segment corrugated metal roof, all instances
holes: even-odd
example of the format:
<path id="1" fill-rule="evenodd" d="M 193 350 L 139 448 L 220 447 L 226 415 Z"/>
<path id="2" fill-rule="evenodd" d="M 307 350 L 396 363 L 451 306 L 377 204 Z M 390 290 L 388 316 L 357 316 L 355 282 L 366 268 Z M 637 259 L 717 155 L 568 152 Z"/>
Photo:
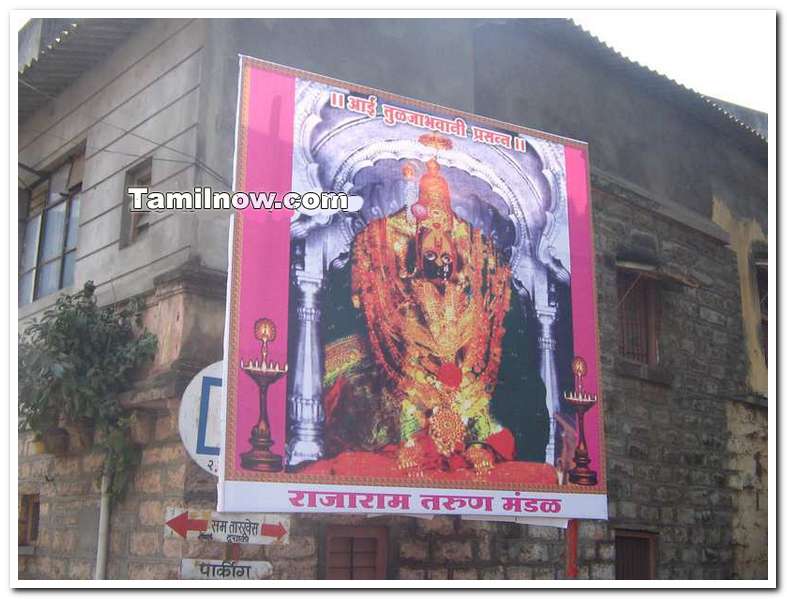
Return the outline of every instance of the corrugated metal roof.
<path id="1" fill-rule="evenodd" d="M 18 91 L 19 95 L 18 114 L 19 122 L 23 121 L 39 108 L 60 93 L 86 71 L 107 57 L 143 23 L 143 19 L 78 19 L 68 23 L 54 39 L 39 51 L 37 56 L 18 70 Z"/>
<path id="2" fill-rule="evenodd" d="M 698 92 L 651 68 L 625 56 L 614 48 L 601 40 L 572 20 L 566 21 L 576 32 L 581 34 L 587 47 L 614 69 L 623 71 L 628 75 L 634 77 L 650 91 L 664 95 L 667 99 L 688 109 L 694 114 L 712 124 L 732 133 L 742 133 L 746 141 L 765 149 L 767 156 L 767 138 L 731 113 L 713 99 Z"/>

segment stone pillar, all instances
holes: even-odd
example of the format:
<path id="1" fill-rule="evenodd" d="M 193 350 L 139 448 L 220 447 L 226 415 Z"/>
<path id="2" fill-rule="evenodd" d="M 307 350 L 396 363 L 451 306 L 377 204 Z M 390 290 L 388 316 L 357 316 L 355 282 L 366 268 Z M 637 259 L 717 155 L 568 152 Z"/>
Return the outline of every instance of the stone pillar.
<path id="1" fill-rule="evenodd" d="M 542 308 L 535 310 L 541 329 L 538 344 L 540 352 L 540 374 L 546 389 L 546 404 L 549 416 L 549 436 L 545 456 L 545 462 L 554 465 L 555 457 L 556 414 L 559 410 L 560 404 L 560 398 L 555 357 L 556 343 L 553 334 L 553 327 L 556 314 L 555 309 Z"/>
<path id="2" fill-rule="evenodd" d="M 324 453 L 324 441 L 323 436 L 324 414 L 322 403 L 323 356 L 319 336 L 320 309 L 319 304 L 319 294 L 323 281 L 322 277 L 306 271 L 296 271 L 296 280 L 300 295 L 298 299 L 297 312 L 299 330 L 294 368 L 291 374 L 293 382 L 292 391 L 288 401 L 290 425 L 290 435 L 287 447 L 287 464 L 292 467 L 302 462 L 320 459 Z"/>

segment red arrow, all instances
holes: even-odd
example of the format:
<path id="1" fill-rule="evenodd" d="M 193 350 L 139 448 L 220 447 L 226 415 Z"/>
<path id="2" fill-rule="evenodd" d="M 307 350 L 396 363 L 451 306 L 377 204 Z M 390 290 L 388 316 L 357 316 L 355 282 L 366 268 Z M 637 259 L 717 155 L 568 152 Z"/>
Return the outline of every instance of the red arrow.
<path id="1" fill-rule="evenodd" d="M 189 519 L 189 512 L 187 511 L 167 521 L 166 524 L 182 537 L 186 539 L 187 532 L 191 530 L 196 531 L 206 531 L 208 527 L 208 520 L 193 519 Z"/>
<path id="2" fill-rule="evenodd" d="M 261 535 L 264 536 L 275 537 L 276 539 L 280 539 L 285 536 L 287 532 L 284 526 L 280 522 L 274 525 L 266 524 L 261 525 Z"/>

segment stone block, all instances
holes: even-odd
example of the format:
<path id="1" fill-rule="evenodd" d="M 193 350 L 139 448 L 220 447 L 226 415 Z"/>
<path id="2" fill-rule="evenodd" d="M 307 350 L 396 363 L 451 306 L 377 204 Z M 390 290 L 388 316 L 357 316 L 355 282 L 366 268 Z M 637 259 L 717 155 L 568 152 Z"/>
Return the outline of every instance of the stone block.
<path id="1" fill-rule="evenodd" d="M 434 559 L 439 562 L 448 562 L 453 563 L 460 562 L 464 562 L 472 560 L 472 545 L 470 541 L 447 541 L 439 540 L 435 542 L 434 551 Z"/>
<path id="2" fill-rule="evenodd" d="M 477 556 L 479 560 L 484 561 L 490 561 L 492 558 L 492 536 L 487 534 L 483 534 L 478 538 L 477 543 Z"/>
<path id="3" fill-rule="evenodd" d="M 615 579 L 615 573 L 614 564 L 604 563 L 594 563 L 590 565 L 590 578 L 596 580 L 610 580 Z"/>
<path id="4" fill-rule="evenodd" d="M 530 540 L 515 539 L 511 540 L 504 540 L 499 544 L 498 551 L 502 563 L 532 563 L 545 562 L 549 560 L 549 554 L 547 545 Z"/>
<path id="5" fill-rule="evenodd" d="M 422 561 L 426 560 L 428 555 L 428 541 L 412 540 L 408 541 L 403 541 L 399 547 L 399 555 L 400 559 Z"/>
<path id="6" fill-rule="evenodd" d="M 407 567 L 399 567 L 399 574 L 398 578 L 402 580 L 424 580 L 426 577 L 426 571 L 422 569 Z"/>
<path id="7" fill-rule="evenodd" d="M 464 569 L 455 569 L 451 571 L 451 575 L 452 579 L 457 580 L 474 580 L 479 578 L 477 570 L 472 568 L 468 568 Z"/>
<path id="8" fill-rule="evenodd" d="M 162 534 L 155 532 L 132 532 L 130 539 L 130 554 L 136 556 L 150 557 L 158 553 L 162 539 Z"/>
<path id="9" fill-rule="evenodd" d="M 151 500 L 141 502 L 139 509 L 139 521 L 144 526 L 164 526 L 165 510 L 165 505 L 160 501 Z"/>
<path id="10" fill-rule="evenodd" d="M 528 537 L 534 538 L 552 540 L 556 540 L 560 538 L 560 529 L 555 527 L 543 526 L 532 526 L 528 526 Z"/>
<path id="11" fill-rule="evenodd" d="M 446 535 L 450 535 L 455 533 L 455 519 L 450 516 L 437 516 L 431 519 L 419 518 L 417 520 L 417 527 L 418 531 L 429 534 Z"/>
<path id="12" fill-rule="evenodd" d="M 314 537 L 291 537 L 289 543 L 283 544 L 272 544 L 267 546 L 268 554 L 271 559 L 301 559 L 311 557 L 316 554 L 316 542 Z"/>
<path id="13" fill-rule="evenodd" d="M 583 539 L 600 540 L 605 539 L 607 535 L 607 528 L 605 525 L 598 522 L 586 520 L 581 520 L 578 528 L 579 538 Z"/>
<path id="14" fill-rule="evenodd" d="M 178 466 L 168 468 L 161 471 L 161 478 L 164 492 L 182 492 L 185 486 L 186 472 L 186 464 L 182 464 Z"/>
<path id="15" fill-rule="evenodd" d="M 158 494 L 162 492 L 161 471 L 156 468 L 139 468 L 135 474 L 134 479 L 134 487 L 135 491 L 141 494 Z"/>
<path id="16" fill-rule="evenodd" d="M 183 549 L 185 542 L 179 538 L 164 538 L 162 545 L 162 554 L 168 558 L 179 558 L 183 556 Z"/>
<path id="17" fill-rule="evenodd" d="M 533 571 L 533 580 L 552 580 L 556 579 L 556 573 L 554 568 L 540 567 L 542 568 L 535 568 Z"/>
<path id="18" fill-rule="evenodd" d="M 316 557 L 311 559 L 287 560 L 276 561 L 272 563 L 273 567 L 273 574 L 272 578 L 287 580 L 314 580 L 318 578 L 318 571 Z"/>
<path id="19" fill-rule="evenodd" d="M 133 562 L 128 564 L 128 575 L 129 579 L 154 580 L 177 579 L 179 571 L 179 562 L 156 561 L 158 562 Z"/>
<path id="20" fill-rule="evenodd" d="M 599 559 L 605 561 L 614 561 L 615 557 L 615 544 L 611 542 L 604 542 L 598 544 L 597 548 L 598 554 Z"/>
<path id="21" fill-rule="evenodd" d="M 497 567 L 482 568 L 479 573 L 479 578 L 486 580 L 500 580 L 505 579 L 505 570 L 503 566 L 495 566 Z"/>
<path id="22" fill-rule="evenodd" d="M 429 569 L 426 573 L 426 580 L 447 580 L 449 576 L 449 572 L 447 568 L 435 568 Z"/>
<path id="23" fill-rule="evenodd" d="M 532 569 L 527 567 L 521 566 L 509 566 L 505 568 L 505 575 L 506 579 L 517 580 L 528 580 L 533 578 Z"/>

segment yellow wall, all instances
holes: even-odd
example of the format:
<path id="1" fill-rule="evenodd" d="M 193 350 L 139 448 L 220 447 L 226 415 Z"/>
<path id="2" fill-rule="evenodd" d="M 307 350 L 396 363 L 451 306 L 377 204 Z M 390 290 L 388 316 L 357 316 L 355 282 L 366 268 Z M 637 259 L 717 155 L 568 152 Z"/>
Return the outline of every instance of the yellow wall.
<path id="1" fill-rule="evenodd" d="M 754 269 L 751 259 L 751 246 L 754 241 L 768 241 L 758 222 L 752 219 L 740 219 L 734 216 L 727 206 L 718 199 L 714 199 L 713 212 L 713 221 L 727 231 L 730 236 L 730 245 L 737 255 L 741 292 L 742 312 L 746 352 L 749 366 L 748 373 L 748 381 L 751 391 L 767 397 L 768 389 L 767 366 L 760 339 L 760 319 L 759 296 Z"/>

